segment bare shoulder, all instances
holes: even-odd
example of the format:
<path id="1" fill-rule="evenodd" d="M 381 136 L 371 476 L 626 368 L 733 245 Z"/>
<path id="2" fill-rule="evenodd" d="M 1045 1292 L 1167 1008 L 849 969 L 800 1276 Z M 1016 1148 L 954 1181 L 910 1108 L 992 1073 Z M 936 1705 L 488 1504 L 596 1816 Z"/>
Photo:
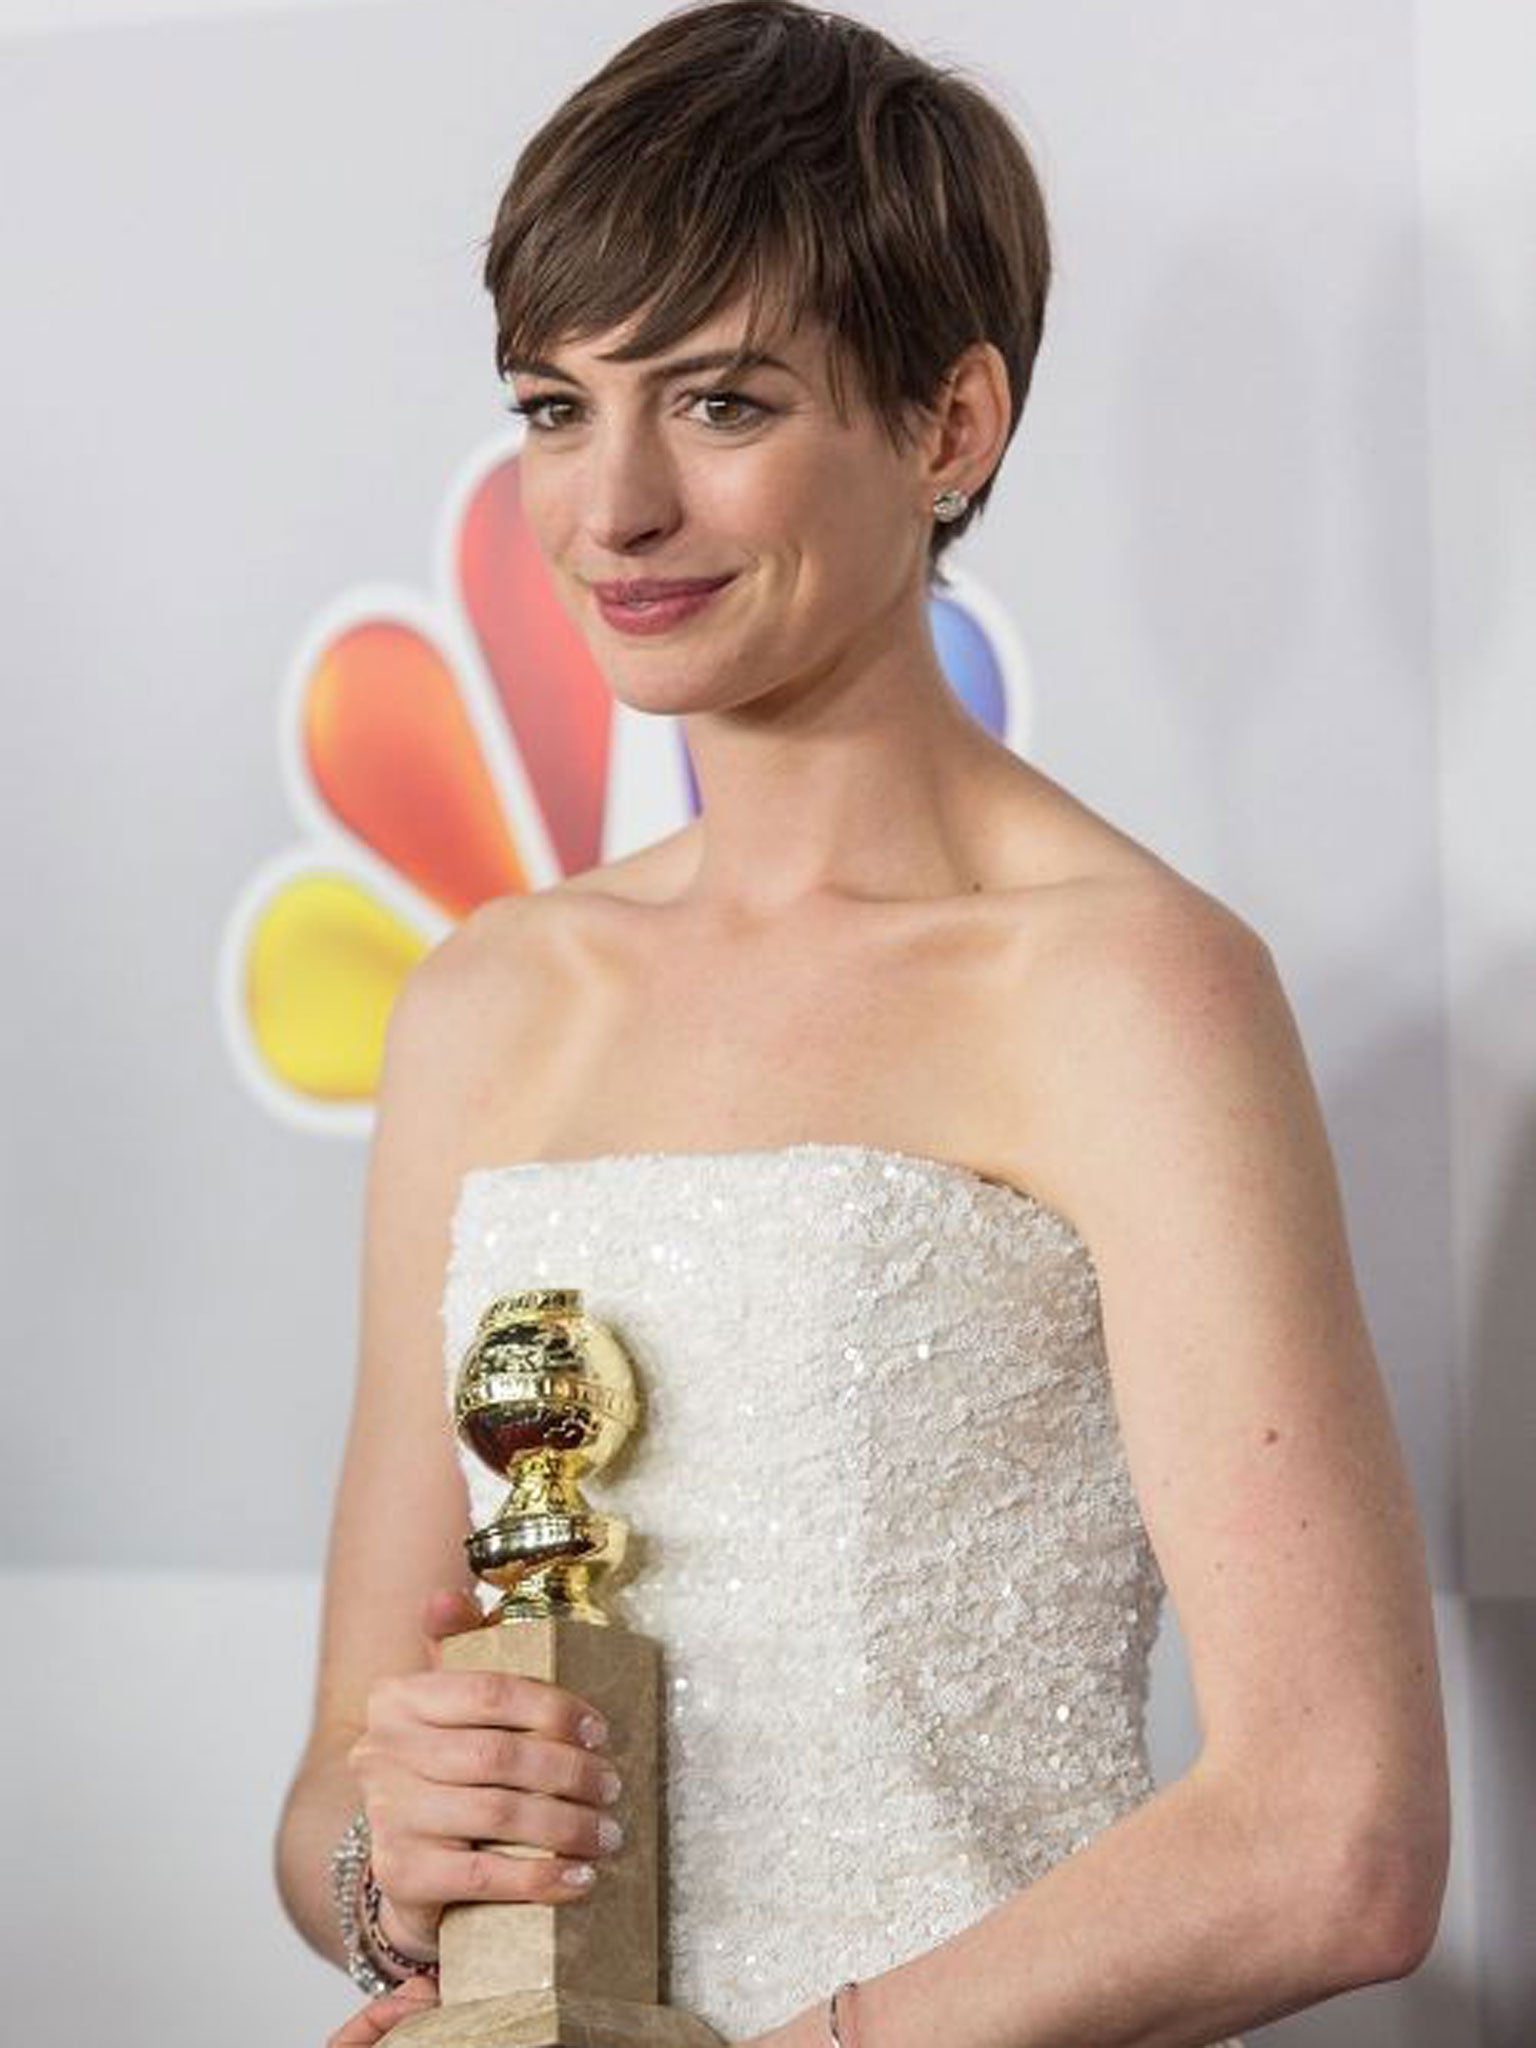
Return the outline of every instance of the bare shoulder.
<path id="1" fill-rule="evenodd" d="M 1078 883 L 1062 896 L 1057 915 L 1048 922 L 1041 997 L 1054 1027 L 1062 1021 L 1060 1005 L 1079 1008 L 1078 1027 L 1109 1032 L 1142 1020 L 1148 1008 L 1163 1014 L 1197 1008 L 1243 989 L 1259 1001 L 1258 984 L 1268 981 L 1273 995 L 1274 963 L 1264 937 L 1232 908 L 1159 861 L 1120 865 Z"/>
<path id="2" fill-rule="evenodd" d="M 1262 935 L 1232 908 L 1161 863 L 1128 864 L 1072 887 L 1037 929 L 1022 1058 L 1028 1070 L 1032 1137 L 1040 1149 L 1040 1169 L 1064 1209 L 1100 1230 L 1141 1207 L 1155 1190 L 1188 1195 L 1193 1178 L 1232 1180 L 1276 1169 L 1278 1152 L 1287 1150 L 1311 1201 L 1337 1199 L 1321 1118 L 1299 1033 L 1271 949 Z"/>
<path id="3" fill-rule="evenodd" d="M 578 910 L 585 904 L 640 905 L 670 902 L 680 894 L 698 860 L 700 826 L 696 818 L 654 842 L 570 876 L 539 894 L 557 904 L 574 902 Z"/>
<path id="4" fill-rule="evenodd" d="M 630 980 L 634 899 L 582 876 L 545 889 L 495 898 L 475 908 L 413 969 L 396 998 L 388 1023 L 378 1104 L 381 1131 L 393 1130 L 396 1151 L 405 1145 L 431 1156 L 445 1174 L 538 1151 L 545 1137 L 539 1120 L 545 1106 L 569 1091 L 568 1065 L 608 1020 Z"/>
<path id="5" fill-rule="evenodd" d="M 693 859 L 696 828 L 689 825 L 646 847 L 532 892 L 502 895 L 478 906 L 419 964 L 405 984 L 391 1023 L 391 1035 L 435 1057 L 447 1041 L 461 1060 L 505 1062 L 511 1037 L 528 1028 L 547 1029 L 551 1003 L 579 990 L 586 1011 L 600 1003 L 605 982 L 613 982 L 631 953 L 634 911 L 675 897 Z"/>
<path id="6" fill-rule="evenodd" d="M 510 960 L 521 959 L 533 970 L 556 949 L 561 923 L 559 914 L 550 915 L 540 893 L 499 897 L 472 909 L 411 971 L 397 996 L 390 1015 L 386 1056 L 386 1079 L 390 1060 L 437 1059 L 450 1050 L 458 1061 L 472 1058 L 518 977 L 507 972 Z"/>
<path id="7" fill-rule="evenodd" d="M 378 1106 L 384 1122 L 409 1120 L 431 1126 L 446 1144 L 462 1118 L 473 1120 L 481 1109 L 488 1081 L 558 1000 L 563 958 L 569 949 L 569 913 L 537 893 L 498 898 L 474 909 L 414 967 L 397 994 L 388 1022 Z"/>
<path id="8" fill-rule="evenodd" d="M 658 841 L 532 892 L 499 896 L 477 907 L 419 967 L 425 1000 L 474 1005 L 475 992 L 504 1001 L 521 988 L 535 1002 L 548 993 L 548 976 L 579 970 L 585 975 L 602 966 L 606 938 L 615 941 L 629 929 L 633 910 L 669 901 L 677 894 L 696 856 L 697 826 L 686 826 Z"/>
<path id="9" fill-rule="evenodd" d="M 604 934 L 627 904 L 640 900 L 626 884 L 630 873 L 644 874 L 639 855 L 634 866 L 622 860 L 535 891 L 499 896 L 476 907 L 418 965 L 402 988 L 403 1015 L 425 1029 L 444 1025 L 473 1034 L 477 1022 L 500 1027 L 520 994 L 528 1004 L 540 1005 L 551 995 L 552 978 L 591 966 Z"/>

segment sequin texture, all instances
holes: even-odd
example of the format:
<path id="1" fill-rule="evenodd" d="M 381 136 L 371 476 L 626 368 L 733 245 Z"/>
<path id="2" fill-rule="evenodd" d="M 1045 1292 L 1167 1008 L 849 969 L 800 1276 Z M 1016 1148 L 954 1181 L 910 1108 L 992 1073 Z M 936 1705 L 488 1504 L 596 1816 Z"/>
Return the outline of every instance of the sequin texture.
<path id="1" fill-rule="evenodd" d="M 1036 1199 L 950 1162 L 856 1145 L 808 1143 L 752 1152 L 614 1154 L 483 1168 L 464 1177 L 442 1309 L 448 1387 L 486 1301 L 518 1287 L 579 1286 L 588 1312 L 611 1325 L 635 1361 L 641 1425 L 588 1497 L 629 1519 L 631 1551 L 610 1609 L 664 1646 L 669 1952 L 665 1994 L 733 2039 L 772 2028 L 846 1978 L 873 1976 L 963 1930 L 1152 1794 L 1144 1734 L 1147 1663 L 1165 1590 L 1132 1490 L 1113 1408 L 1091 1255 L 1070 1222 Z M 476 1522 L 494 1514 L 505 1488 L 462 1454 Z"/>

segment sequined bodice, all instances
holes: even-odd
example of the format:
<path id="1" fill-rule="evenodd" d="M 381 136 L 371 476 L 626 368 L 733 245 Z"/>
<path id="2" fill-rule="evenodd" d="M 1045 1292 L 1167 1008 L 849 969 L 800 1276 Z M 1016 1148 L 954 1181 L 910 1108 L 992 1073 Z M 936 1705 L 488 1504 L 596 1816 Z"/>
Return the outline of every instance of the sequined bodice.
<path id="1" fill-rule="evenodd" d="M 615 1154 L 478 1169 L 463 1180 L 443 1308 L 449 1381 L 490 1297 L 528 1286 L 579 1286 L 588 1312 L 612 1326 L 635 1362 L 644 1419 L 613 1472 L 588 1494 L 630 1521 L 632 1550 L 612 1610 L 664 1646 L 670 1996 L 734 2039 L 778 2025 L 844 1978 L 874 1975 L 971 1924 L 1152 1792 L 1142 1724 L 1148 1659 L 1164 1589 L 1130 1486 L 1106 1373 L 1094 1265 L 1074 1227 L 1037 1199 L 948 1162 L 856 1145 L 807 1143 L 756 1152 Z M 465 1455 L 473 1516 L 488 1519 L 505 1489 Z"/>

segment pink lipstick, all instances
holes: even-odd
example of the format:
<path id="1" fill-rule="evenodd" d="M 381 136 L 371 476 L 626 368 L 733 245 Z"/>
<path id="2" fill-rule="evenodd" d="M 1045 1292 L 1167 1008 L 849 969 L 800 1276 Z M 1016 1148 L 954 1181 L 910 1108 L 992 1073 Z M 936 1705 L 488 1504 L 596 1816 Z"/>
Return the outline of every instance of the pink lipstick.
<path id="1" fill-rule="evenodd" d="M 594 593 L 604 618 L 618 630 L 630 635 L 649 636 L 664 633 L 699 613 L 733 577 L 681 580 L 639 579 L 624 583 L 594 584 Z"/>

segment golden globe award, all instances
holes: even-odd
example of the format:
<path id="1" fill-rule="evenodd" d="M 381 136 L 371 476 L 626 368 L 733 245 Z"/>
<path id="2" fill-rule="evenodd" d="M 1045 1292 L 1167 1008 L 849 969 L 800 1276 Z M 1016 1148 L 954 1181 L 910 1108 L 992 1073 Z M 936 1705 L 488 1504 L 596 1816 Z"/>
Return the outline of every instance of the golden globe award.
<path id="1" fill-rule="evenodd" d="M 603 1865 L 590 1897 L 568 1903 L 507 1902 L 461 1903 L 446 1908 L 440 1928 L 440 2006 L 392 2029 L 388 2041 L 403 2048 L 718 2048 L 722 2037 L 695 2015 L 661 2004 L 659 1786 L 661 1760 L 660 1651 L 657 1642 L 614 1622 L 601 1608 L 593 1577 L 613 1570 L 623 1559 L 628 1525 L 584 1501 L 579 1481 L 610 1462 L 635 1425 L 639 1411 L 631 1361 L 611 1330 L 585 1313 L 579 1290 L 541 1287 L 498 1297 L 485 1308 L 458 1372 L 454 1420 L 461 1440 L 511 1487 L 496 1518 L 466 1539 L 469 1559 L 478 1577 L 501 1590 L 502 1600 L 484 1624 L 444 1641 L 443 1668 L 509 1671 L 555 1682 L 594 1704 L 609 1722 L 611 1754 L 625 1786 L 624 1847 Z M 536 1845 L 494 1845 L 505 1853 L 538 1857 L 551 1853 Z"/>

